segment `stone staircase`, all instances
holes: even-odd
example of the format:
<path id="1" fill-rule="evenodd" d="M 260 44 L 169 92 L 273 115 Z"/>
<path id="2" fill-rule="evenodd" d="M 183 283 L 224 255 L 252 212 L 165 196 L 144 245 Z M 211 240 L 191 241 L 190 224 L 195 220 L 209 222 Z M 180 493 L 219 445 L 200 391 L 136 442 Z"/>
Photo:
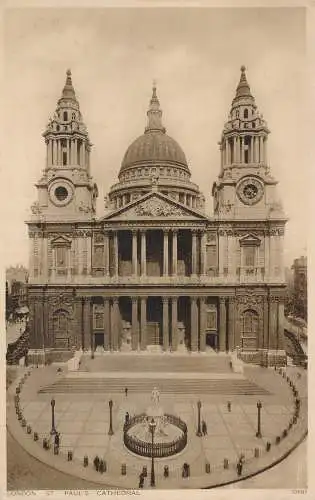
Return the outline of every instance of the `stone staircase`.
<path id="1" fill-rule="evenodd" d="M 74 378 L 69 378 L 65 377 L 48 386 L 41 388 L 38 393 L 61 394 L 100 394 L 123 393 L 125 388 L 128 387 L 128 394 L 137 393 L 151 393 L 153 388 L 157 386 L 162 394 L 177 394 L 232 395 L 268 395 L 270 393 L 253 382 L 246 379 L 234 379 L 232 378 L 224 379 L 180 378 L 159 378 L 157 373 L 156 378 L 152 377 L 148 378 L 132 378 L 132 374 L 126 374 L 126 377 L 118 378 L 111 377 L 107 378 L 103 377 L 85 378 L 82 373 L 82 377 Z"/>
<path id="2" fill-rule="evenodd" d="M 81 359 L 81 364 L 80 371 L 91 372 L 141 372 L 163 372 L 170 373 L 174 372 L 199 373 L 227 373 L 231 372 L 230 363 L 231 360 L 229 355 L 221 354 L 186 354 L 182 355 L 178 354 L 159 354 L 153 355 L 147 354 L 135 354 L 125 355 L 117 353 L 113 354 L 107 354 L 96 356 L 93 360 L 89 355 L 84 355 Z"/>

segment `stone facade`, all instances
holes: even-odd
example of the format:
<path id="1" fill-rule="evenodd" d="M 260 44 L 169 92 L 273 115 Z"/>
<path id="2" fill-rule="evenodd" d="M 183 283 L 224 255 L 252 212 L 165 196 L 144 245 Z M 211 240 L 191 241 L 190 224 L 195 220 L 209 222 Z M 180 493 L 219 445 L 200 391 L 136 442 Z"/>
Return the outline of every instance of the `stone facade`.
<path id="1" fill-rule="evenodd" d="M 104 215 L 98 219 L 95 214 L 95 202 L 98 192 L 90 172 L 90 155 L 91 145 L 81 114 L 69 71 L 57 109 L 44 134 L 47 147 L 47 163 L 38 185 L 38 200 L 32 207 L 32 216 L 28 222 L 30 245 L 29 301 L 30 305 L 31 348 L 36 352 L 48 351 L 56 356 L 66 356 L 74 349 L 93 350 L 101 345 L 105 350 L 204 351 L 209 347 L 223 352 L 237 350 L 245 361 L 268 364 L 284 361 L 283 328 L 285 283 L 282 257 L 285 219 L 281 204 L 276 196 L 276 182 L 267 163 L 268 128 L 257 108 L 242 67 L 241 77 L 220 144 L 221 166 L 217 182 L 213 185 L 214 213 L 212 218 L 205 213 L 204 198 L 197 185 L 191 182 L 191 175 L 183 150 L 166 132 L 162 124 L 162 111 L 154 88 L 148 112 L 148 124 L 143 135 L 131 144 L 124 157 L 119 174 L 119 182 L 112 187 L 106 199 Z"/>

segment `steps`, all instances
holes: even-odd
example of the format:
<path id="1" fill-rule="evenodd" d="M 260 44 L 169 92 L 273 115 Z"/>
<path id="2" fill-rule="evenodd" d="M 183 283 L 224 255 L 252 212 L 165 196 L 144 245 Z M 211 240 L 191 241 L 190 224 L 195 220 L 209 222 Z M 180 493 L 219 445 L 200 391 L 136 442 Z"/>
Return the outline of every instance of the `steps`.
<path id="1" fill-rule="evenodd" d="M 140 354 L 133 353 L 126 355 L 117 353 L 113 354 L 107 354 L 97 356 L 92 360 L 89 355 L 84 355 L 81 359 L 81 366 L 80 371 L 99 372 L 104 372 L 119 371 L 132 373 L 133 372 L 171 372 L 226 373 L 231 371 L 230 366 L 230 356 L 222 354 L 187 354 L 183 355 L 177 354 L 166 354 L 162 353 L 154 355 L 148 354 Z"/>
<path id="2" fill-rule="evenodd" d="M 84 378 L 84 376 L 77 378 L 64 378 L 59 380 L 53 384 L 40 389 L 38 393 L 45 394 L 100 394 L 105 395 L 109 393 L 123 393 L 125 388 L 128 387 L 128 393 L 151 393 L 153 389 L 156 385 L 163 394 L 182 394 L 235 395 L 266 395 L 270 394 L 267 390 L 246 379 L 219 379 L 213 380 L 181 378 L 182 379 L 154 378 L 146 379 L 145 377 L 141 379 L 132 378 L 132 374 L 123 378 Z"/>

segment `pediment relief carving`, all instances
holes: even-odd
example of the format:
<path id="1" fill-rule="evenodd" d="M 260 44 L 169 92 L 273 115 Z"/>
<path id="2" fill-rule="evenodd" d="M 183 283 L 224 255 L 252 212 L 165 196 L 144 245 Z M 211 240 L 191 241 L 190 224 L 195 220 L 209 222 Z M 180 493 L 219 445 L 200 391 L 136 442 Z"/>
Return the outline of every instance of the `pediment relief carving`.
<path id="1" fill-rule="evenodd" d="M 139 216 L 150 217 L 164 217 L 183 216 L 187 213 L 182 209 L 178 207 L 168 204 L 162 200 L 157 199 L 155 198 L 151 198 L 140 204 L 135 207 L 134 210 L 135 214 Z"/>

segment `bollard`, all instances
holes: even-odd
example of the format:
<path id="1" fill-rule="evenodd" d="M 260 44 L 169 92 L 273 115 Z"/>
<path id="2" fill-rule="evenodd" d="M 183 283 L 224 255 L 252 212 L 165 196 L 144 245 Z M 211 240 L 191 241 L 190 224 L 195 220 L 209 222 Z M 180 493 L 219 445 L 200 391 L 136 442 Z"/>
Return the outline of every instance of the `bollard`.
<path id="1" fill-rule="evenodd" d="M 27 428 L 27 434 L 31 434 L 32 433 L 32 429 L 30 425 L 28 425 Z"/>
<path id="2" fill-rule="evenodd" d="M 229 468 L 229 464 L 228 459 L 225 458 L 223 463 L 224 469 L 228 469 Z"/>
<path id="3" fill-rule="evenodd" d="M 259 448 L 255 448 L 254 453 L 254 457 L 257 458 L 259 457 Z"/>
<path id="4" fill-rule="evenodd" d="M 39 437 L 37 432 L 34 432 L 33 437 L 34 441 L 38 441 Z"/>
<path id="5" fill-rule="evenodd" d="M 211 471 L 211 468 L 210 463 L 206 462 L 205 467 L 205 471 L 208 475 Z"/>
<path id="6" fill-rule="evenodd" d="M 282 435 L 283 438 L 287 437 L 287 429 L 284 429 Z"/>
<path id="7" fill-rule="evenodd" d="M 266 451 L 269 452 L 271 447 L 271 443 L 269 442 L 267 442 L 266 445 Z"/>
<path id="8" fill-rule="evenodd" d="M 83 461 L 84 468 L 85 467 L 87 467 L 89 462 L 88 457 L 89 456 L 85 455 Z"/>
<path id="9" fill-rule="evenodd" d="M 26 427 L 26 419 L 24 418 L 23 417 L 21 423 L 22 427 Z"/>
<path id="10" fill-rule="evenodd" d="M 121 466 L 121 475 L 125 476 L 127 472 L 126 465 L 124 462 Z"/>
<path id="11" fill-rule="evenodd" d="M 279 444 L 281 439 L 280 436 L 277 436 L 275 442 L 277 444 Z"/>
<path id="12" fill-rule="evenodd" d="M 68 461 L 72 461 L 73 457 L 73 452 L 69 450 L 67 455 L 67 459 Z"/>

